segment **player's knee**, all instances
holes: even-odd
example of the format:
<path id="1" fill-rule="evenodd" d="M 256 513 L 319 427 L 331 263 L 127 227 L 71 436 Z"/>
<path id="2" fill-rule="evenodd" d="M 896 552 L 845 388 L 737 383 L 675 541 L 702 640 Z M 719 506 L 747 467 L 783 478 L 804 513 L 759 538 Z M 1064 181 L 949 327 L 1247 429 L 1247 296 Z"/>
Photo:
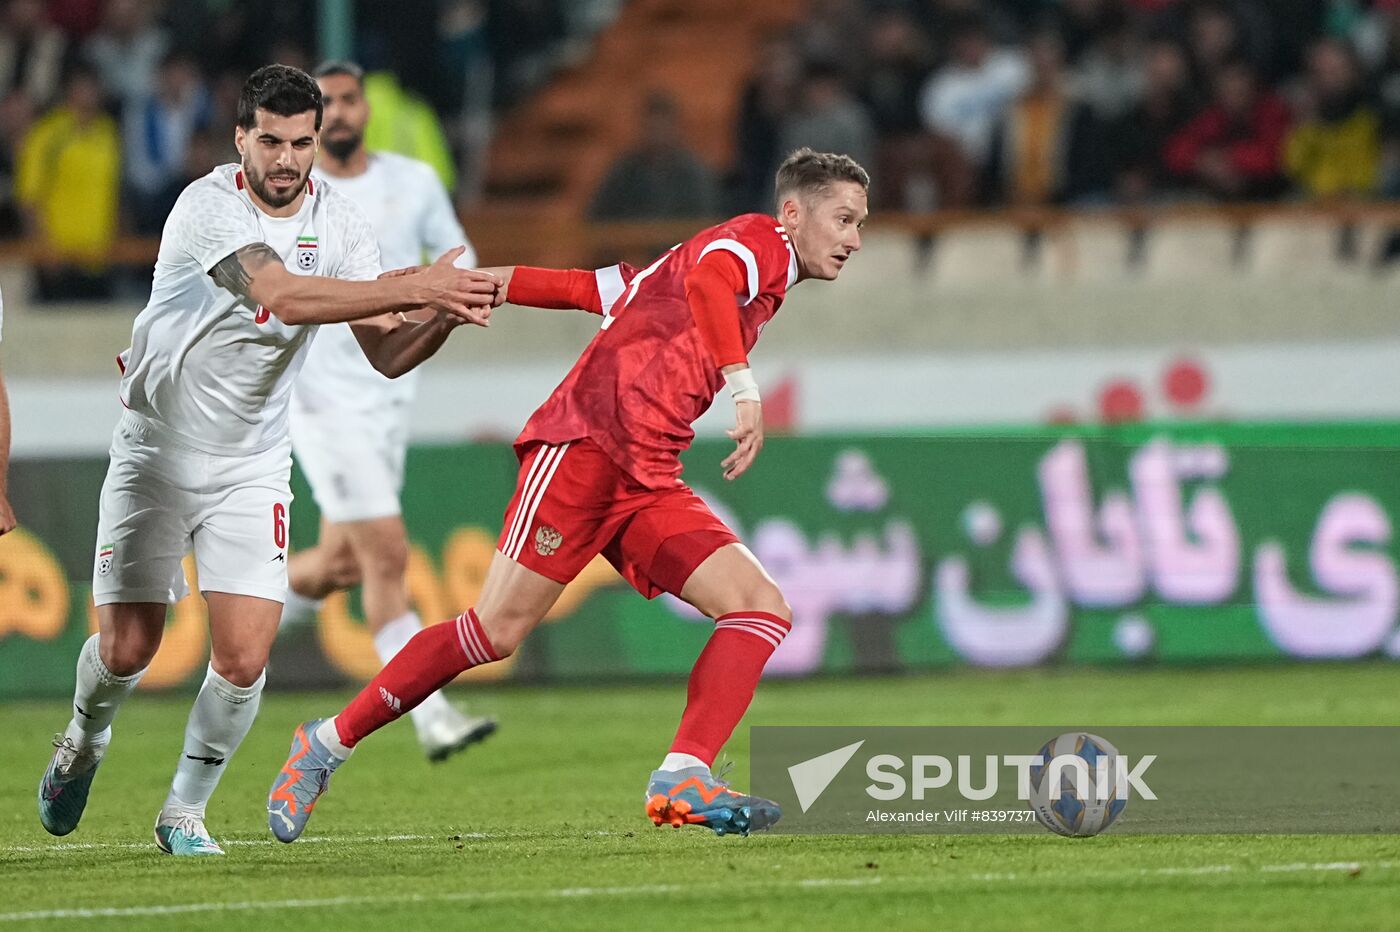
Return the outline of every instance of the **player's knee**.
<path id="1" fill-rule="evenodd" d="M 790 623 L 792 619 L 792 609 L 776 585 L 766 582 L 762 585 L 755 587 L 748 596 L 748 603 L 743 610 L 754 610 L 777 616 Z"/>
<path id="2" fill-rule="evenodd" d="M 267 658 L 257 652 L 238 652 L 231 656 L 212 656 L 210 664 L 216 673 L 235 686 L 245 688 L 253 685 L 263 673 Z"/>
<path id="3" fill-rule="evenodd" d="M 793 618 L 793 614 L 791 606 L 782 595 L 781 592 L 774 587 L 775 600 L 771 608 L 761 610 L 767 611 L 782 618 L 785 621 L 791 624 Z"/>
<path id="4" fill-rule="evenodd" d="M 764 578 L 735 586 L 707 612 L 713 619 L 731 613 L 757 611 L 777 616 L 790 623 L 792 619 L 792 610 L 779 588 L 768 579 Z"/>
<path id="5" fill-rule="evenodd" d="M 147 668 L 154 658 L 160 643 L 159 633 L 154 635 L 140 626 L 124 626 L 118 633 L 104 633 L 99 645 L 99 655 L 104 666 L 115 676 L 130 676 Z"/>

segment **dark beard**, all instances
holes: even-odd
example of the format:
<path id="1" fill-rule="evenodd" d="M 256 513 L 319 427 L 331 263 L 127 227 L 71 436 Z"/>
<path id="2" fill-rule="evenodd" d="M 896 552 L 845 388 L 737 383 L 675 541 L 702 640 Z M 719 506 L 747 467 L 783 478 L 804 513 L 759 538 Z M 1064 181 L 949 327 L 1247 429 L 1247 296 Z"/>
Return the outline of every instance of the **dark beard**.
<path id="1" fill-rule="evenodd" d="M 281 208 L 293 202 L 301 193 L 306 185 L 307 177 L 301 178 L 301 183 L 288 190 L 286 194 L 278 195 L 273 192 L 267 184 L 265 176 L 255 174 L 251 167 L 245 164 L 243 168 L 245 177 L 252 191 L 267 205 L 274 208 Z"/>
<path id="2" fill-rule="evenodd" d="M 322 137 L 322 147 L 335 161 L 344 162 L 357 151 L 363 142 L 363 134 L 354 134 L 347 137 L 334 139 Z"/>

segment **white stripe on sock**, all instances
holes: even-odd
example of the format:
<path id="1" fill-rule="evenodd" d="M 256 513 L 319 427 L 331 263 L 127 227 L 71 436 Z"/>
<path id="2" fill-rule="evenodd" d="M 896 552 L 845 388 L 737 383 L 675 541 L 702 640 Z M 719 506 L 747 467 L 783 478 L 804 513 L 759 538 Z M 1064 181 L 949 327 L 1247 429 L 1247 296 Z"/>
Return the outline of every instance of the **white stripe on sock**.
<path id="1" fill-rule="evenodd" d="M 791 627 L 769 619 L 750 617 L 737 617 L 726 617 L 716 623 L 716 627 L 722 627 L 729 624 L 738 623 L 748 624 L 767 629 L 780 639 L 786 636 Z"/>
<path id="2" fill-rule="evenodd" d="M 776 649 L 781 642 L 781 639 L 776 637 L 767 631 L 767 630 L 742 624 L 717 625 L 717 630 L 730 630 L 748 633 L 761 638 L 768 642 Z"/>
<path id="3" fill-rule="evenodd" d="M 463 654 L 469 661 L 473 661 L 471 649 L 469 647 L 466 639 L 465 614 L 457 616 L 456 623 L 456 631 Z"/>
<path id="4" fill-rule="evenodd" d="M 477 658 L 474 662 L 478 665 L 491 662 L 492 651 L 488 650 L 485 643 L 484 633 L 471 624 L 470 616 L 464 615 L 464 628 L 469 640 L 476 649 Z"/>

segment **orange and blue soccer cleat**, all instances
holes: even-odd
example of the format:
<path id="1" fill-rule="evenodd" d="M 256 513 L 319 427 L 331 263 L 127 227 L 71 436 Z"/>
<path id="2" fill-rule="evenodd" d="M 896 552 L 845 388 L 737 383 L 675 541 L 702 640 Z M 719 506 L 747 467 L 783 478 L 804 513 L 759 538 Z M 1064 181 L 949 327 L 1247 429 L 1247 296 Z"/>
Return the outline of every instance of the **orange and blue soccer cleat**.
<path id="1" fill-rule="evenodd" d="M 688 824 L 711 828 L 717 835 L 736 834 L 744 835 L 769 828 L 781 818 L 781 808 L 771 800 L 738 793 L 704 767 L 693 767 L 675 771 L 656 770 L 652 773 L 646 792 L 646 812 L 656 826 L 668 824 L 678 828 Z"/>
<path id="2" fill-rule="evenodd" d="M 289 757 L 272 785 L 267 804 L 269 828 L 281 842 L 292 842 L 300 836 L 318 799 L 325 793 L 331 774 L 343 761 L 331 753 L 314 734 L 324 718 L 305 722 L 298 726 L 294 734 Z"/>

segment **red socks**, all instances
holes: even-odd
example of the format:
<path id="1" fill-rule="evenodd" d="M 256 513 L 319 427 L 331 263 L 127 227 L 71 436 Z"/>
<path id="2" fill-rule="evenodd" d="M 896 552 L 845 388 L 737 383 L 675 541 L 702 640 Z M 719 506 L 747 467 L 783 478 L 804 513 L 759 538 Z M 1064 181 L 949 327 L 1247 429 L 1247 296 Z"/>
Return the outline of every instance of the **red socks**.
<path id="1" fill-rule="evenodd" d="M 717 619 L 715 629 L 693 668 L 689 681 L 687 705 L 670 751 L 694 756 L 711 765 L 749 706 L 767 660 L 790 630 L 791 624 L 775 614 L 747 610 L 725 615 Z"/>
<path id="2" fill-rule="evenodd" d="M 766 662 L 790 630 L 790 623 L 775 614 L 750 611 L 722 615 L 690 675 L 687 705 L 670 752 L 690 754 L 711 765 L 748 708 Z M 347 706 L 334 720 L 340 741 L 348 747 L 401 716 L 468 668 L 499 660 L 474 611 L 469 610 L 454 620 L 429 627 L 416 634 Z"/>
<path id="3" fill-rule="evenodd" d="M 470 609 L 453 620 L 427 627 L 414 636 L 336 717 L 335 724 L 340 741 L 347 747 L 354 747 L 358 741 L 409 711 L 465 670 L 500 659 L 489 642 L 474 611 Z"/>

